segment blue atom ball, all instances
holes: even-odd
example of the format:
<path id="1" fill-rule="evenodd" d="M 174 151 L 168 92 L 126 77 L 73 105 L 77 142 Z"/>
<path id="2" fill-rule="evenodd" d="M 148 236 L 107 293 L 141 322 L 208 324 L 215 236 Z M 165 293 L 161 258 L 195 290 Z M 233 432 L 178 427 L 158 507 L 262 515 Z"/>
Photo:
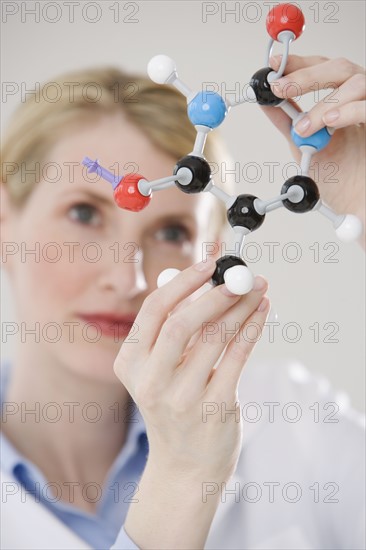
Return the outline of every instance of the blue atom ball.
<path id="1" fill-rule="evenodd" d="M 218 94 L 214 92 L 199 92 L 191 101 L 188 106 L 187 114 L 192 124 L 206 126 L 210 128 L 216 128 L 222 123 L 228 111 L 225 103 L 222 97 Z"/>
<path id="2" fill-rule="evenodd" d="M 325 127 L 316 132 L 308 137 L 302 137 L 296 133 L 293 127 L 291 129 L 291 136 L 293 141 L 297 147 L 301 146 L 306 145 L 314 147 L 318 152 L 327 146 L 331 138 L 331 136 Z"/>

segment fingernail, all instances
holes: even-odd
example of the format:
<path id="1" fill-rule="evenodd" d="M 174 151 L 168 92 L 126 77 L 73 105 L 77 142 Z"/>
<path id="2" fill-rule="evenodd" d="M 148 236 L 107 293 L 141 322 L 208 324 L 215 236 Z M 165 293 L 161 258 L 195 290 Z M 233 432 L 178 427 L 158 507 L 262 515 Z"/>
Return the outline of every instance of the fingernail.
<path id="1" fill-rule="evenodd" d="M 298 133 L 302 133 L 306 131 L 310 126 L 311 122 L 309 117 L 307 116 L 305 116 L 297 123 L 295 127 L 295 131 Z"/>
<path id="2" fill-rule="evenodd" d="M 211 258 L 209 258 L 207 259 L 202 261 L 198 263 L 193 266 L 197 271 L 209 271 L 213 269 L 214 265 L 216 265 L 216 261 Z"/>
<path id="3" fill-rule="evenodd" d="M 223 285 L 220 285 L 220 291 L 225 295 L 231 297 L 238 296 L 238 295 L 233 293 L 229 291 L 225 284 L 221 284 Z"/>
<path id="4" fill-rule="evenodd" d="M 253 289 L 257 291 L 262 290 L 266 287 L 267 283 L 265 279 L 259 276 L 256 276 L 254 280 Z"/>
<path id="5" fill-rule="evenodd" d="M 330 123 L 334 121 L 339 118 L 340 114 L 339 110 L 337 109 L 329 111 L 323 116 L 323 121 L 326 123 Z"/>
<path id="6" fill-rule="evenodd" d="M 257 309 L 258 312 L 263 312 L 267 309 L 269 305 L 269 301 L 267 297 L 264 297 L 260 303 Z"/>

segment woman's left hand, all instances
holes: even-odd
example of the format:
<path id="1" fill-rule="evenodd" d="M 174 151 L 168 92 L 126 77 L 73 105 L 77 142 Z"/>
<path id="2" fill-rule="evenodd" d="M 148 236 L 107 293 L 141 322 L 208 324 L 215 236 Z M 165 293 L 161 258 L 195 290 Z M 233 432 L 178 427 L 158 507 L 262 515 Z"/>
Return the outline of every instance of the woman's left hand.
<path id="1" fill-rule="evenodd" d="M 310 92 L 317 94 L 320 89 L 335 88 L 325 97 L 316 103 L 312 109 L 296 124 L 295 131 L 303 137 L 308 137 L 325 126 L 336 129 L 328 145 L 313 156 L 309 174 L 318 184 L 321 195 L 325 202 L 338 213 L 352 213 L 360 217 L 365 225 L 365 134 L 366 108 L 366 72 L 364 68 L 346 59 L 330 59 L 318 56 L 302 57 L 290 54 L 283 77 L 271 84 L 273 93 L 290 101 L 300 113 L 301 109 L 293 99 Z M 261 107 L 275 125 L 287 138 L 295 161 L 300 162 L 301 152 L 293 143 L 290 133 L 292 121 L 280 107 Z M 277 71 L 280 64 L 280 56 L 270 58 L 270 66 Z"/>

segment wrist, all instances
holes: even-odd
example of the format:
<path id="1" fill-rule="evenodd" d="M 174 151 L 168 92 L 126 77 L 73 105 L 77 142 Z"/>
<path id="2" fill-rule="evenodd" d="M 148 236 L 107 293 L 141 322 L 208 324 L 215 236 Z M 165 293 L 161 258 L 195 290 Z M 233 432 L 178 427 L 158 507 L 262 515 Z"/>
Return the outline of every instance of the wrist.
<path id="1" fill-rule="evenodd" d="M 233 464 L 226 464 L 218 467 L 216 460 L 214 465 L 202 460 L 194 461 L 180 460 L 179 458 L 170 456 L 159 457 L 153 453 L 149 453 L 148 461 L 147 461 L 144 474 L 149 475 L 157 479 L 162 478 L 177 487 L 190 485 L 191 487 L 201 484 L 205 480 L 209 479 L 219 483 L 228 481 L 235 470 L 237 461 Z"/>
<path id="2" fill-rule="evenodd" d="M 130 505 L 125 522 L 125 529 L 127 533 L 138 546 L 142 548 L 177 549 L 182 548 L 186 550 L 204 548 L 211 524 L 220 500 L 220 493 L 213 495 L 208 500 L 205 494 L 208 477 L 203 475 L 199 477 L 196 473 L 186 472 L 179 468 L 175 471 L 163 468 L 164 466 L 148 460 L 136 494 L 137 500 Z"/>

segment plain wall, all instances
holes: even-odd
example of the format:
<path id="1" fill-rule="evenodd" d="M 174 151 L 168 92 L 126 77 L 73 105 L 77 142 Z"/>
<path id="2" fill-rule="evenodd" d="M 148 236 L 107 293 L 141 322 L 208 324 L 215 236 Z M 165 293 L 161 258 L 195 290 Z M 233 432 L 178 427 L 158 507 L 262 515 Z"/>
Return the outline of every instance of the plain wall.
<path id="1" fill-rule="evenodd" d="M 140 1 L 132 2 L 84 2 L 80 0 L 74 4 L 74 21 L 70 22 L 70 7 L 64 2 L 2 2 L 2 86 L 14 83 L 15 93 L 2 98 L 2 128 L 6 127 L 12 112 L 22 99 L 21 88 L 33 89 L 37 82 L 48 80 L 64 71 L 107 64 L 145 73 L 148 60 L 157 53 L 165 53 L 176 60 L 179 75 L 191 88 L 200 89 L 203 82 L 215 83 L 222 92 L 245 85 L 256 70 L 263 67 L 268 40 L 264 19 L 273 3 L 261 2 Z M 364 409 L 364 336 L 365 331 L 364 284 L 364 253 L 359 245 L 339 243 L 329 221 L 317 214 L 296 215 L 281 209 L 268 215 L 263 226 L 246 239 L 249 263 L 254 272 L 264 274 L 270 282 L 269 294 L 277 317 L 272 312 L 270 320 L 280 324 L 274 327 L 274 342 L 268 328 L 254 353 L 253 359 L 289 357 L 298 359 L 310 369 L 329 378 L 335 387 L 348 393 L 355 408 Z M 231 111 L 221 128 L 233 159 L 247 175 L 247 183 L 242 175 L 237 183 L 237 193 L 251 193 L 265 199 L 278 194 L 285 179 L 295 173 L 293 161 L 287 142 L 255 104 L 244 104 Z M 291 53 L 302 55 L 324 55 L 331 58 L 344 57 L 365 66 L 365 5 L 364 1 L 310 2 L 300 1 L 306 20 L 306 28 L 302 36 L 291 45 Z M 2 276 L 2 323 L 16 321 L 9 281 Z M 315 91 L 299 101 L 304 110 L 310 108 L 317 99 Z M 3 359 L 12 356 L 14 346 L 11 338 L 3 347 Z M 271 182 L 268 163 L 275 163 L 274 178 Z M 276 243 L 272 262 L 269 253 L 270 245 L 265 243 Z M 301 258 L 297 261 L 289 261 L 294 255 L 300 248 Z M 39 12 L 39 22 L 28 10 Z M 231 159 L 226 169 L 234 169 Z"/>

